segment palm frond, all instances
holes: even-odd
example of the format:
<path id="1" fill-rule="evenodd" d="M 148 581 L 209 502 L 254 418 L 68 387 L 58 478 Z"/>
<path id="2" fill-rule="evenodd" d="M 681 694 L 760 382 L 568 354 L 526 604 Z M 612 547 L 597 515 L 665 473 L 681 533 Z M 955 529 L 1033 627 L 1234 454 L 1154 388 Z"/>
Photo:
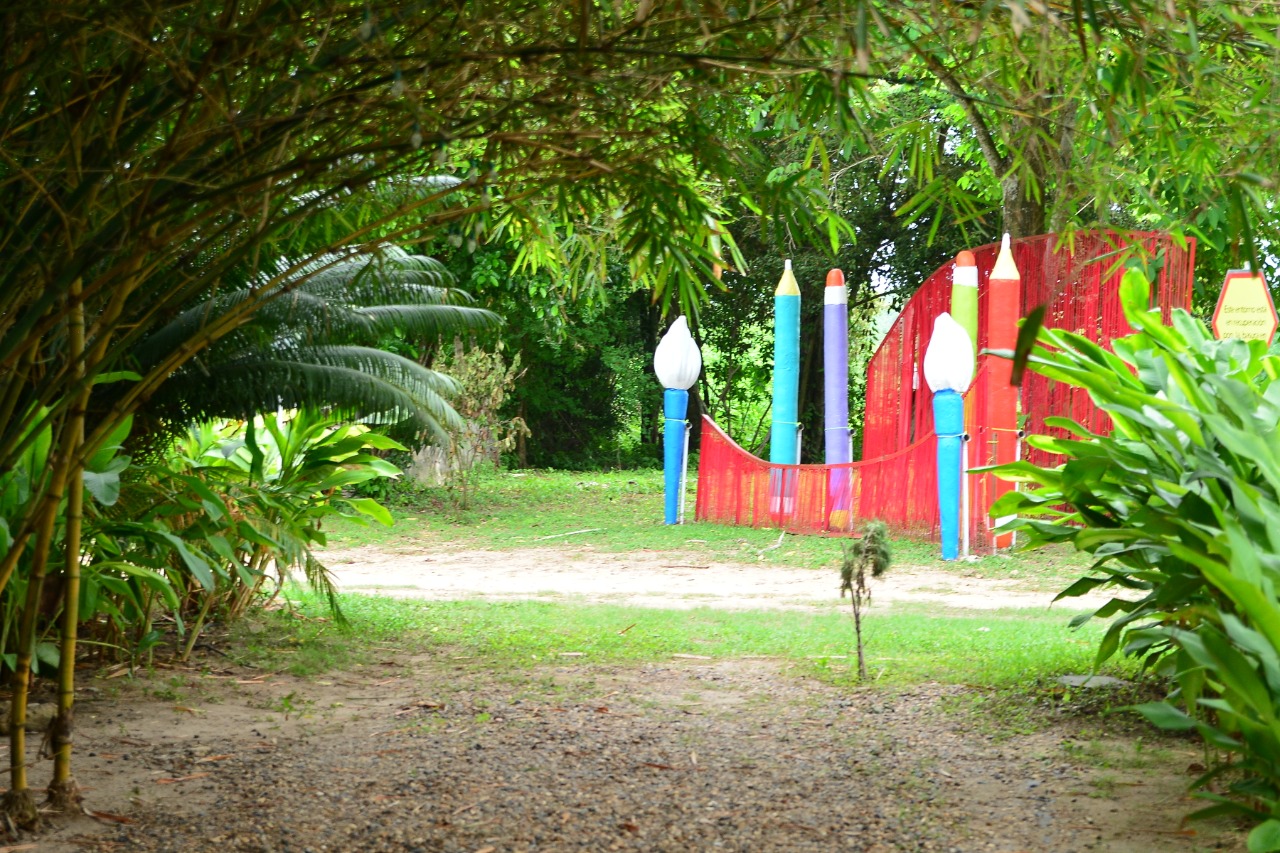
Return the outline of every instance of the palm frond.
<path id="1" fill-rule="evenodd" d="M 262 305 L 248 322 L 226 333 L 177 372 L 151 400 L 158 419 L 180 426 L 205 417 L 245 417 L 278 407 L 336 409 L 362 420 L 386 423 L 407 421 L 444 439 L 463 424 L 447 401 L 459 389 L 453 379 L 377 347 L 378 342 L 397 333 L 427 339 L 495 328 L 502 320 L 494 313 L 470 306 L 471 296 L 452 287 L 453 277 L 437 259 L 407 253 L 397 247 L 384 247 L 377 252 L 344 256 L 323 253 L 300 263 L 281 258 L 274 264 L 275 278 L 264 272 L 248 285 L 226 291 L 186 310 L 137 346 L 132 354 L 142 368 L 156 364 L 204 329 L 251 298 L 253 288 L 277 288 L 280 293 Z"/>
<path id="2" fill-rule="evenodd" d="M 452 305 L 442 305 L 426 306 L 399 304 L 355 309 L 352 313 L 369 322 L 372 329 L 380 334 L 388 334 L 398 330 L 414 336 L 434 337 L 466 331 L 478 331 L 491 329 L 500 323 L 500 318 L 488 310 Z"/>
<path id="3" fill-rule="evenodd" d="M 398 423 L 406 420 L 444 440 L 464 424 L 446 399 L 458 390 L 455 380 L 403 357 L 374 348 L 349 346 L 296 349 L 286 355 L 253 353 L 204 371 L 186 371 L 179 381 L 165 384 L 180 391 L 153 400 L 155 409 L 170 422 L 186 423 L 213 418 L 247 419 L 260 412 L 277 408 L 338 411 L 360 422 Z"/>

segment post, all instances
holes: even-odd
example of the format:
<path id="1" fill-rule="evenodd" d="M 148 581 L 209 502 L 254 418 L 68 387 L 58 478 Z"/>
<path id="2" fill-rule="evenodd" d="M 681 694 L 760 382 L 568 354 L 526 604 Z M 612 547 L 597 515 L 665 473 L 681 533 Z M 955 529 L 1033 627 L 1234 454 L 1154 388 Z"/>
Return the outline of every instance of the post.
<path id="1" fill-rule="evenodd" d="M 961 479 L 961 449 L 963 432 L 964 410 L 963 397 L 954 390 L 945 389 L 934 392 L 933 407 L 937 445 L 937 482 L 939 509 L 939 528 L 941 543 L 941 555 L 943 560 L 955 560 L 958 556 L 958 546 Z"/>
<path id="2" fill-rule="evenodd" d="M 962 438 L 961 487 L 961 556 L 967 559 L 970 555 L 970 485 L 969 464 L 969 434 L 965 433 Z"/>
<path id="3" fill-rule="evenodd" d="M 687 325 L 687 319 L 683 316 L 676 319 L 660 341 L 654 354 L 654 367 L 656 375 L 664 387 L 664 485 L 665 489 L 664 518 L 666 525 L 682 523 L 683 517 L 685 479 L 687 475 L 688 424 L 686 420 L 688 403 L 688 390 L 696 381 L 701 369 L 701 355 Z"/>
<path id="4" fill-rule="evenodd" d="M 665 493 L 664 518 L 666 524 L 681 524 L 681 506 L 683 499 L 683 469 L 688 428 L 686 420 L 688 397 L 688 391 L 681 389 L 667 388 L 664 392 L 664 482 Z"/>
<path id="5" fill-rule="evenodd" d="M 685 427 L 683 453 L 683 461 L 679 492 L 680 496 L 679 507 L 679 515 L 678 524 L 684 524 L 685 508 L 687 492 L 687 477 L 689 454 L 689 447 L 691 431 L 691 425 L 686 422 Z"/>
<path id="6" fill-rule="evenodd" d="M 967 333 L 949 314 L 944 312 L 935 319 L 933 331 L 924 355 L 923 370 L 926 383 L 933 392 L 934 430 L 937 442 L 936 457 L 936 478 L 942 560 L 957 560 L 959 548 L 959 519 L 961 506 L 962 448 L 964 433 L 964 394 L 972 380 L 974 368 L 973 349 Z"/>

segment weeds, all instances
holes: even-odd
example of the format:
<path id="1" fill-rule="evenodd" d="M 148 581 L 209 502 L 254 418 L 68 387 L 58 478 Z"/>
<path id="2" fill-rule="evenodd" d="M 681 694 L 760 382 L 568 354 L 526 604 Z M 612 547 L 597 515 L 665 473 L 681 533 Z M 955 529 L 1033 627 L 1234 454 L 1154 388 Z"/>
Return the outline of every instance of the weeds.
<path id="1" fill-rule="evenodd" d="M 867 672 L 865 662 L 862 629 L 862 611 L 871 603 L 871 592 L 867 582 L 867 569 L 871 571 L 872 577 L 879 577 L 887 571 L 891 563 L 891 553 L 889 545 L 887 528 L 882 522 L 872 521 L 866 525 L 862 538 L 844 546 L 844 558 L 841 570 L 841 596 L 848 592 L 855 626 L 858 674 L 859 680 L 866 680 Z"/>

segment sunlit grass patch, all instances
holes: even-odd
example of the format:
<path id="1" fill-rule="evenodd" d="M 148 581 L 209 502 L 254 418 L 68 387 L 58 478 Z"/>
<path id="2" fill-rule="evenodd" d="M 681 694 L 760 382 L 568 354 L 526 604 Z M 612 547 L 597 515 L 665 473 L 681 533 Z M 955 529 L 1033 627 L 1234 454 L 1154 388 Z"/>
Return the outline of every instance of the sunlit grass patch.
<path id="1" fill-rule="evenodd" d="M 341 607 L 352 625 L 347 632 L 323 621 L 326 605 L 306 592 L 294 590 L 297 615 L 271 614 L 288 637 L 274 637 L 274 646 L 293 658 L 292 667 L 306 660 L 324 666 L 325 655 L 369 657 L 368 648 L 391 645 L 407 653 L 465 657 L 491 669 L 538 667 L 557 662 L 616 663 L 708 658 L 766 657 L 786 661 L 836 683 L 852 682 L 853 629 L 848 614 L 781 611 L 676 610 L 530 601 L 479 602 L 475 601 L 436 602 L 344 594 Z M 1067 612 L 1038 610 L 952 611 L 941 613 L 909 608 L 870 613 L 864 625 L 870 678 L 877 683 L 915 683 L 925 681 L 982 686 L 1007 686 L 1065 674 L 1090 672 L 1101 625 L 1069 630 Z"/>

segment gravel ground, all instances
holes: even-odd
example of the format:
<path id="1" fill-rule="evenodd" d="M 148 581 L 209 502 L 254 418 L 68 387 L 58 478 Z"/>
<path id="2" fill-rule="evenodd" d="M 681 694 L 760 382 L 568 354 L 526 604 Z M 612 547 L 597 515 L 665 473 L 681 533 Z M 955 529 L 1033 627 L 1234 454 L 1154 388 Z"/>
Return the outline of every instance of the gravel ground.
<path id="1" fill-rule="evenodd" d="M 471 663 L 418 658 L 311 682 L 233 672 L 185 676 L 183 704 L 131 694 L 87 705 L 80 779 L 100 820 L 79 817 L 37 842 L 40 851 L 467 851 L 733 850 L 742 851 L 1176 851 L 1243 848 L 1229 827 L 1192 835 L 1178 825 L 1189 804 L 1182 792 L 1189 753 L 1163 751 L 1156 768 L 1097 760 L 1096 753 L 1121 755 L 1133 748 L 1080 730 L 1069 720 L 1050 732 L 998 736 L 974 709 L 978 694 L 966 688 L 925 685 L 900 691 L 840 690 L 796 675 L 776 660 L 678 661 L 637 667 L 551 666 L 520 672 L 486 672 Z M 1090 744 L 1094 757 L 1084 760 L 1070 745 Z"/>

